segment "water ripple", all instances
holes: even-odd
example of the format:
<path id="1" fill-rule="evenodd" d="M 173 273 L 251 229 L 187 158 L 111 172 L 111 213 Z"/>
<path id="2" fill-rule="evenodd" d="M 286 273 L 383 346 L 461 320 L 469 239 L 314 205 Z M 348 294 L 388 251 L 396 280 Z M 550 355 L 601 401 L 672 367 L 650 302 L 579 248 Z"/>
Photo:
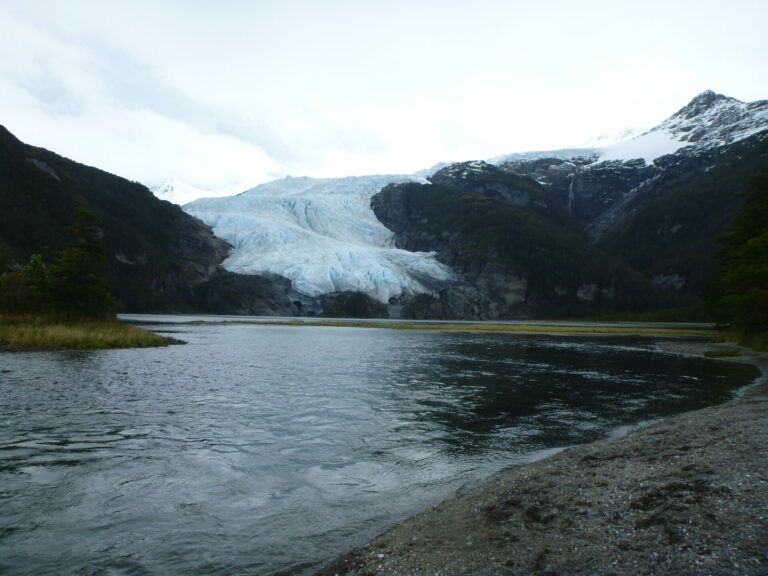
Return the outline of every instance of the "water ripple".
<path id="1" fill-rule="evenodd" d="M 175 325 L 186 345 L 154 350 L 120 350 L 92 352 L 0 353 L 0 574 L 134 575 L 175 574 L 266 575 L 314 563 L 362 541 L 397 520 L 536 452 L 605 436 L 622 426 L 721 401 L 754 375 L 749 367 L 699 361 L 656 352 L 647 341 L 628 338 L 575 339 L 503 334 L 441 333 L 311 327 Z"/>

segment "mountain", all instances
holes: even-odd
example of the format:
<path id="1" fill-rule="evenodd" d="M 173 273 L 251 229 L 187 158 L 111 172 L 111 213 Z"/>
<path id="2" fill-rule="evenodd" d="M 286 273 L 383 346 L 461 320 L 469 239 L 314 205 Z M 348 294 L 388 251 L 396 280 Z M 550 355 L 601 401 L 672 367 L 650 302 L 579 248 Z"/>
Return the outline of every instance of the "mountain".
<path id="1" fill-rule="evenodd" d="M 694 304 L 700 291 L 717 276 L 717 242 L 740 207 L 746 180 L 754 174 L 768 174 L 768 101 L 745 103 L 707 90 L 658 126 L 637 135 L 625 133 L 603 146 L 512 154 L 489 160 L 441 164 L 414 175 L 381 175 L 330 179 L 288 178 L 264 184 L 235 196 L 201 199 L 180 207 L 157 198 L 148 188 L 23 143 L 0 126 L 0 255 L 8 251 L 19 266 L 38 252 L 50 263 L 65 245 L 64 229 L 75 220 L 75 197 L 81 195 L 98 218 L 108 257 L 107 275 L 125 311 L 177 311 L 254 314 L 324 313 L 337 315 L 486 319 L 540 316 L 566 316 L 648 310 Z M 168 197 L 201 193 L 177 180 L 154 190 Z"/>
<path id="2" fill-rule="evenodd" d="M 717 275 L 718 236 L 726 233 L 728 224 L 739 208 L 746 181 L 751 174 L 768 173 L 768 100 L 746 103 L 707 90 L 656 127 L 634 138 L 605 147 L 551 153 L 543 152 L 521 159 L 513 155 L 497 159 L 499 167 L 513 174 L 533 178 L 566 203 L 594 244 L 625 261 L 660 287 L 693 297 Z"/>
<path id="3" fill-rule="evenodd" d="M 231 248 L 226 242 L 214 236 L 209 226 L 185 213 L 177 206 L 158 199 L 144 186 L 20 142 L 4 127 L 0 126 L 0 243 L 10 251 L 12 259 L 23 265 L 33 253 L 40 253 L 48 263 L 53 262 L 68 241 L 64 229 L 75 221 L 75 198 L 79 195 L 85 199 L 88 209 L 97 216 L 108 259 L 106 274 L 122 310 L 134 312 L 163 311 L 184 311 L 293 313 L 289 281 L 274 277 L 254 277 L 234 275 L 218 267 Z"/>
<path id="4" fill-rule="evenodd" d="M 639 135 L 604 147 L 535 152 L 497 157 L 492 162 L 508 172 L 533 178 L 568 203 L 570 210 L 582 223 L 591 239 L 595 241 L 622 222 L 649 194 L 658 194 L 653 185 L 655 179 L 670 167 L 678 166 L 681 159 L 703 157 L 715 151 L 720 150 L 768 129 L 768 100 L 747 103 L 706 90 L 694 98 L 691 102 L 654 128 Z"/>
<path id="5" fill-rule="evenodd" d="M 715 280 L 718 273 L 717 255 L 721 247 L 718 239 L 728 231 L 731 220 L 739 211 L 749 178 L 757 174 L 768 174 L 768 129 L 733 144 L 702 150 L 695 154 L 676 154 L 665 159 L 660 172 L 653 181 L 645 183 L 640 194 L 631 196 L 621 211 L 627 215 L 598 239 L 596 245 L 626 261 L 657 285 L 680 292 L 696 294 Z"/>
<path id="6" fill-rule="evenodd" d="M 429 301 L 422 299 L 422 308 L 410 310 L 423 317 L 456 317 L 488 319 L 551 315 L 566 316 L 613 310 L 640 310 L 653 305 L 654 291 L 649 281 L 622 261 L 589 244 L 583 232 L 562 203 L 542 186 L 527 178 L 513 176 L 486 162 L 467 162 L 450 166 L 437 172 L 427 184 L 413 183 L 390 184 L 374 197 L 372 206 L 377 217 L 395 232 L 395 245 L 409 250 L 434 251 L 440 261 L 446 263 L 457 273 L 459 280 L 444 284 L 438 298 Z"/>
<path id="7" fill-rule="evenodd" d="M 748 174 L 767 171 L 768 101 L 745 103 L 707 90 L 659 125 L 638 135 L 629 131 L 591 147 L 510 154 L 484 162 L 465 162 L 437 166 L 413 176 L 378 176 L 318 180 L 309 178 L 287 179 L 265 184 L 233 198 L 198 200 L 183 208 L 212 226 L 234 248 L 223 265 L 230 271 L 247 274 L 268 271 L 289 278 L 297 291 L 305 297 L 360 292 L 387 306 L 391 316 L 490 318 L 650 309 L 693 303 L 699 290 L 716 275 L 716 240 L 740 205 L 739 193 Z"/>

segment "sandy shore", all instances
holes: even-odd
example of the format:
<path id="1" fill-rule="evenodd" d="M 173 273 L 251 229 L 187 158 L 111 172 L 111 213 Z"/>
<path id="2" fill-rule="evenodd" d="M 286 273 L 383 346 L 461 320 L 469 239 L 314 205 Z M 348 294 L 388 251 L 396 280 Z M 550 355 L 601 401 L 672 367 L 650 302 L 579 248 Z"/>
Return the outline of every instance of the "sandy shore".
<path id="1" fill-rule="evenodd" d="M 726 404 L 676 416 L 617 438 L 571 448 L 538 462 L 504 472 L 481 487 L 422 512 L 318 571 L 317 576 L 452 576 L 456 575 L 489 576 L 538 574 L 555 575 L 768 575 L 768 355 L 743 352 L 743 356 L 731 360 L 755 363 L 762 371 L 762 378 Z M 700 354 L 716 345 L 671 342 L 666 349 L 681 353 Z"/>

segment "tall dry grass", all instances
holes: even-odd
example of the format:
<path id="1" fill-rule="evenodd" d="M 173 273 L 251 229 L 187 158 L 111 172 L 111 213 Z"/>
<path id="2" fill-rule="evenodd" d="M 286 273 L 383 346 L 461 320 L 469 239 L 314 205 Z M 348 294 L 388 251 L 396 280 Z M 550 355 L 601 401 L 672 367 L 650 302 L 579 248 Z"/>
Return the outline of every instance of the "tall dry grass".
<path id="1" fill-rule="evenodd" d="M 61 348 L 74 349 L 93 349 L 147 347 L 165 346 L 171 342 L 168 338 L 128 325 L 116 320 L 77 322 L 53 321 L 41 318 L 0 317 L 0 346 L 15 348 L 57 349 Z"/>

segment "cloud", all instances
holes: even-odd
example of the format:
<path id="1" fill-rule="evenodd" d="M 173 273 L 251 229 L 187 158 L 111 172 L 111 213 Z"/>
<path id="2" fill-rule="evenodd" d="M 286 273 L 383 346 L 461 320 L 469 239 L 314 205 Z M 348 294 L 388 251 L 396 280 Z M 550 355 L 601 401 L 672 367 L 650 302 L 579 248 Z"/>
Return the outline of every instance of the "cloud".
<path id="1" fill-rule="evenodd" d="M 661 0 L 649 0 L 628 19 L 616 3 L 604 0 L 535 2 L 529 1 L 479 0 L 472 5 L 452 0 L 368 2 L 288 0 L 279 3 L 178 1 L 29 0 L 0 3 L 0 7 L 0 121 L 24 139 L 135 179 L 175 175 L 203 187 L 219 182 L 276 175 L 333 175 L 413 171 L 440 161 L 488 157 L 526 149 L 567 146 L 625 126 L 658 122 L 706 87 L 743 99 L 766 98 L 768 86 L 761 58 L 768 49 L 768 41 L 760 28 L 768 15 L 768 4 L 760 0 L 733 0 L 724 13 L 720 1 L 701 0 L 694 10 Z"/>

